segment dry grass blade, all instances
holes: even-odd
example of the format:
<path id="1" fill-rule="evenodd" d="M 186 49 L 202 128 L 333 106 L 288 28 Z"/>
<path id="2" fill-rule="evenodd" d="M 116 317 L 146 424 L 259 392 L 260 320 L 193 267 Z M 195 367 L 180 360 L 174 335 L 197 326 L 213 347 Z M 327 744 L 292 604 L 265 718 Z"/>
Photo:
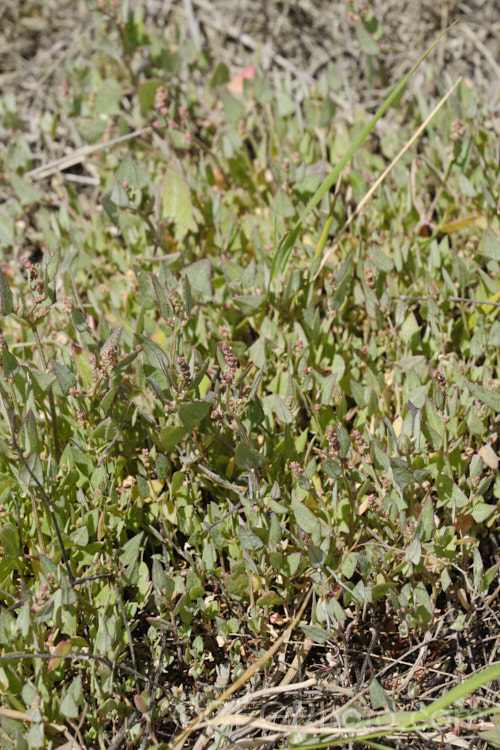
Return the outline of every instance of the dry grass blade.
<path id="1" fill-rule="evenodd" d="M 276 249 L 272 260 L 270 276 L 271 284 L 279 273 L 286 275 L 291 259 L 292 253 L 301 228 L 306 218 L 333 186 L 338 179 L 342 171 L 385 113 L 389 107 L 393 105 L 419 67 L 438 43 L 449 30 L 449 28 L 442 32 L 399 83 L 390 93 L 360 134 L 355 138 L 334 167 L 310 199 L 290 232 L 286 234 L 281 243 Z"/>
<path id="2" fill-rule="evenodd" d="M 278 732 L 289 735 L 293 734 L 316 735 L 324 735 L 329 737 L 329 739 L 336 739 L 359 736 L 367 733 L 366 727 L 360 728 L 352 728 L 340 727 L 337 725 L 326 725 L 318 723 L 296 724 L 286 725 L 264 719 L 257 717 L 234 714 L 226 714 L 214 717 L 201 725 L 202 727 L 228 725 L 242 727 L 249 727 L 262 730 Z M 398 725 L 395 723 L 385 727 L 384 731 L 388 732 L 397 729 Z"/>
<path id="3" fill-rule="evenodd" d="M 107 149 L 113 146 L 140 136 L 151 130 L 150 126 L 134 131 L 106 142 L 84 146 L 65 156 L 27 172 L 25 176 L 35 180 L 46 178 L 53 174 L 82 162 L 85 157 Z"/>

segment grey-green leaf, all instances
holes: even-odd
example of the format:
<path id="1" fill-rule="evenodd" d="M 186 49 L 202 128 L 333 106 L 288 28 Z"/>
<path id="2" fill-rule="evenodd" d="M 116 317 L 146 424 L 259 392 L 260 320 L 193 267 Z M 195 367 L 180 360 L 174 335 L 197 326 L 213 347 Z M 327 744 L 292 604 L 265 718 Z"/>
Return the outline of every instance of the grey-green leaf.
<path id="1" fill-rule="evenodd" d="M 53 374 L 54 374 L 61 389 L 62 394 L 65 396 L 69 393 L 70 389 L 76 386 L 76 378 L 73 372 L 65 365 L 52 359 L 51 363 Z"/>
<path id="2" fill-rule="evenodd" d="M 467 380 L 463 381 L 471 393 L 478 399 L 487 406 L 491 408 L 495 411 L 500 413 L 500 393 L 486 390 L 486 389 Z"/>
<path id="3" fill-rule="evenodd" d="M 0 310 L 3 316 L 7 316 L 12 312 L 13 308 L 13 298 L 11 290 L 6 278 L 0 270 Z"/>
<path id="4" fill-rule="evenodd" d="M 267 458 L 259 453 L 259 452 L 245 443 L 241 442 L 238 445 L 235 452 L 237 466 L 241 468 L 258 468 L 267 462 Z"/>
<path id="5" fill-rule="evenodd" d="M 194 402 L 181 404 L 179 408 L 179 415 L 183 423 L 186 430 L 190 432 L 194 429 L 209 412 L 211 408 L 211 404 L 206 402 Z"/>

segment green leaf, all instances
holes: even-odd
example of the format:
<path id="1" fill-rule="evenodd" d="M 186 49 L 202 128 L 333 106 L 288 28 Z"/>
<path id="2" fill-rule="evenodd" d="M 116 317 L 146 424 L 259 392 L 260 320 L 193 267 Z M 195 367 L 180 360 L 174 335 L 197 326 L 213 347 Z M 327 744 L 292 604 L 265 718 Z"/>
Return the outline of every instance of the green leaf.
<path id="1" fill-rule="evenodd" d="M 239 468 L 255 469 L 260 467 L 267 463 L 268 459 L 253 448 L 242 442 L 241 442 L 237 445 L 235 453 L 236 463 Z"/>
<path id="2" fill-rule="evenodd" d="M 261 595 L 257 600 L 256 605 L 259 607 L 274 607 L 283 603 L 280 597 L 275 591 L 269 591 Z"/>
<path id="3" fill-rule="evenodd" d="M 39 370 L 31 364 L 28 365 L 31 379 L 34 386 L 36 387 L 35 392 L 37 388 L 41 393 L 45 393 L 49 391 L 55 382 L 55 377 L 51 374 L 47 372 Z"/>
<path id="4" fill-rule="evenodd" d="M 262 366 L 256 376 L 249 392 L 248 397 L 249 401 L 251 401 L 256 397 L 258 389 L 262 379 L 263 371 L 263 366 Z"/>
<path id="5" fill-rule="evenodd" d="M 19 471 L 19 480 L 29 487 L 34 486 L 43 485 L 44 481 L 44 477 L 42 464 L 40 457 L 37 453 L 33 453 L 26 459 L 26 463 L 21 463 Z"/>
<path id="6" fill-rule="evenodd" d="M 108 443 L 119 438 L 121 434 L 120 430 L 112 418 L 108 417 L 99 424 L 92 433 L 92 439 L 95 440 L 101 439 Z"/>
<path id="7" fill-rule="evenodd" d="M 293 416 L 283 400 L 278 394 L 274 394 L 274 412 L 279 421 L 284 424 L 291 424 L 293 421 Z"/>
<path id="8" fill-rule="evenodd" d="M 478 732 L 478 737 L 485 743 L 485 747 L 489 747 L 496 748 L 500 749 L 500 728 L 498 722 L 495 726 L 495 730 Z"/>
<path id="9" fill-rule="evenodd" d="M 168 358 L 165 352 L 154 342 L 147 336 L 143 334 L 134 334 L 136 338 L 142 347 L 143 351 L 148 363 L 153 367 L 159 369 L 160 371 L 167 370 L 169 366 Z"/>
<path id="10" fill-rule="evenodd" d="M 6 278 L 0 270 L 0 310 L 3 316 L 7 316 L 12 312 L 13 308 L 13 299 L 11 290 Z"/>
<path id="11" fill-rule="evenodd" d="M 0 246 L 11 246 L 14 240 L 14 225 L 10 218 L 4 215 L 0 215 Z"/>
<path id="12" fill-rule="evenodd" d="M 68 446 L 69 452 L 75 464 L 81 472 L 86 478 L 90 478 L 94 468 L 92 459 L 88 452 L 83 450 L 76 445 Z"/>
<path id="13" fill-rule="evenodd" d="M 369 688 L 369 692 L 371 705 L 373 710 L 377 710 L 381 708 L 387 708 L 389 701 L 388 697 L 386 693 L 378 681 L 374 677 L 370 683 Z"/>
<path id="14" fill-rule="evenodd" d="M 57 380 L 62 393 L 65 397 L 69 393 L 70 389 L 76 387 L 76 378 L 73 372 L 65 365 L 52 359 L 51 363 L 52 371 Z"/>
<path id="15" fill-rule="evenodd" d="M 8 177 L 14 189 L 17 194 L 22 205 L 25 206 L 29 205 L 33 203 L 38 203 L 42 202 L 44 197 L 42 192 L 33 185 L 24 180 L 16 174 L 10 173 Z"/>
<path id="16" fill-rule="evenodd" d="M 403 425 L 403 433 L 409 437 L 412 441 L 414 447 L 418 452 L 420 445 L 421 423 L 421 417 L 422 413 L 421 409 L 417 409 L 410 400 L 407 403 L 407 410 Z"/>
<path id="17" fill-rule="evenodd" d="M 476 523 L 482 523 L 488 518 L 497 510 L 497 506 L 489 504 L 483 502 L 479 502 L 472 508 L 471 514 L 473 518 Z"/>
<path id="18" fill-rule="evenodd" d="M 115 206 L 120 209 L 127 209 L 131 207 L 131 204 L 127 192 L 123 186 L 119 181 L 116 181 L 113 186 L 111 190 L 107 195 L 108 201 Z"/>
<path id="19" fill-rule="evenodd" d="M 492 409 L 497 412 L 500 412 L 500 393 L 489 391 L 465 379 L 464 381 L 467 387 L 473 396 Z"/>
<path id="20" fill-rule="evenodd" d="M 93 382 L 92 375 L 92 368 L 90 364 L 90 353 L 87 351 L 73 344 L 72 347 L 72 352 L 77 372 L 80 377 L 85 390 L 91 387 Z"/>
<path id="21" fill-rule="evenodd" d="M 379 45 L 375 41 L 362 23 L 358 23 L 355 28 L 361 51 L 368 56 L 378 56 L 380 53 Z"/>
<path id="22" fill-rule="evenodd" d="M 21 425 L 20 431 L 24 431 L 26 439 L 26 448 L 29 454 L 30 454 L 40 451 L 38 435 L 34 413 L 29 408 Z"/>
<path id="23" fill-rule="evenodd" d="M 494 231 L 489 227 L 488 227 L 479 245 L 479 253 L 496 261 L 500 261 L 500 241 Z"/>
<path id="24" fill-rule="evenodd" d="M 167 578 L 163 567 L 161 563 L 158 559 L 154 558 L 153 560 L 151 577 L 154 589 L 157 594 L 164 594 L 165 590 L 167 586 Z"/>
<path id="25" fill-rule="evenodd" d="M 194 401 L 189 403 L 181 404 L 179 408 L 179 415 L 187 432 L 192 432 L 197 425 L 207 416 L 211 408 L 211 404 L 203 401 Z"/>
<path id="26" fill-rule="evenodd" d="M 414 477 L 410 469 L 407 461 L 397 458 L 390 458 L 390 463 L 395 483 L 402 489 L 403 489 L 415 481 Z"/>
<path id="27" fill-rule="evenodd" d="M 124 327 L 125 326 L 121 325 L 114 329 L 111 333 L 101 348 L 99 353 L 103 354 L 110 347 L 118 349 L 120 339 L 123 332 Z"/>
<path id="28" fill-rule="evenodd" d="M 45 283 L 48 284 L 53 281 L 59 268 L 61 256 L 60 249 L 58 247 L 56 252 L 51 252 L 49 249 L 45 250 L 42 260 L 42 270 Z"/>
<path id="29" fill-rule="evenodd" d="M 242 548 L 247 550 L 256 551 L 264 548 L 264 543 L 261 538 L 250 529 L 246 526 L 241 525 L 238 530 L 238 534 L 239 538 Z"/>
<path id="30" fill-rule="evenodd" d="M 2 365 L 4 374 L 6 378 L 10 378 L 15 376 L 19 371 L 20 368 L 17 360 L 6 348 L 2 354 Z"/>
<path id="31" fill-rule="evenodd" d="M 84 141 L 88 144 L 92 144 L 101 142 L 103 136 L 108 126 L 106 119 L 90 118 L 80 118 L 74 122 L 77 129 Z"/>
<path id="32" fill-rule="evenodd" d="M 338 600 L 334 597 L 331 597 L 328 602 L 328 610 L 337 622 L 344 622 L 346 618 L 346 614 Z"/>
<path id="33" fill-rule="evenodd" d="M 102 195 L 101 202 L 104 209 L 112 222 L 117 226 L 118 226 L 120 218 L 120 212 L 119 207 L 116 202 L 112 199 L 110 191 Z"/>
<path id="34" fill-rule="evenodd" d="M 279 554 L 282 558 L 278 567 L 279 571 L 284 575 L 290 578 L 294 576 L 298 572 L 302 558 L 301 553 L 295 552 L 288 555 L 283 556 L 280 552 Z"/>
<path id="35" fill-rule="evenodd" d="M 424 541 L 430 541 L 432 538 L 434 533 L 435 527 L 434 511 L 433 502 L 429 496 L 425 501 L 422 508 L 421 518 L 422 526 L 424 533 Z"/>
<path id="36" fill-rule="evenodd" d="M 350 579 L 354 573 L 357 566 L 357 555 L 353 553 L 348 553 L 342 564 L 341 570 L 342 574 L 346 579 Z"/>
<path id="37" fill-rule="evenodd" d="M 215 88 L 218 86 L 222 86 L 228 83 L 230 79 L 228 68 L 225 64 L 221 62 L 217 66 L 210 80 L 210 87 Z"/>
<path id="38" fill-rule="evenodd" d="M 430 597 L 423 583 L 419 582 L 415 588 L 414 593 L 414 600 L 417 610 L 418 617 L 425 623 L 430 622 L 432 615 L 432 605 Z"/>
<path id="39" fill-rule="evenodd" d="M 176 426 L 168 426 L 162 429 L 160 437 L 161 449 L 167 452 L 171 450 L 183 440 L 186 435 L 186 430 L 184 427 Z"/>
<path id="40" fill-rule="evenodd" d="M 316 626 L 300 625 L 301 629 L 307 637 L 315 643 L 323 644 L 332 638 L 332 633 L 324 630 Z"/>
<path id="41" fill-rule="evenodd" d="M 251 583 L 248 573 L 238 573 L 236 574 L 232 574 L 228 576 L 225 582 L 226 588 L 230 596 L 237 599 L 246 598 L 248 594 Z"/>
<path id="42" fill-rule="evenodd" d="M 73 306 L 71 310 L 71 314 L 73 323 L 75 327 L 78 331 L 82 333 L 87 330 L 87 322 L 85 317 L 82 313 L 77 307 Z"/>
<path id="43" fill-rule="evenodd" d="M 316 517 L 306 506 L 299 502 L 293 500 L 291 507 L 294 516 L 297 523 L 307 534 L 311 534 L 318 524 L 318 520 Z"/>
<path id="44" fill-rule="evenodd" d="M 348 455 L 350 447 L 350 441 L 349 434 L 346 428 L 342 424 L 337 431 L 337 435 L 339 440 L 340 446 L 340 455 L 345 458 Z"/>
<path id="45" fill-rule="evenodd" d="M 261 295 L 235 295 L 233 298 L 234 303 L 241 311 L 244 315 L 250 317 L 254 315 L 263 308 L 266 298 Z"/>
<path id="46" fill-rule="evenodd" d="M 177 224 L 193 232 L 197 230 L 197 225 L 193 217 L 191 198 L 190 190 L 186 181 L 179 162 L 176 160 L 171 160 L 167 167 L 163 182 L 158 193 L 157 204 L 158 219 L 161 223 L 166 219 L 171 219 Z"/>
<path id="47" fill-rule="evenodd" d="M 129 188 L 134 189 L 140 187 L 140 183 L 137 168 L 129 152 L 121 162 L 116 174 L 116 177 L 120 182 L 128 184 Z"/>
<path id="48" fill-rule="evenodd" d="M 151 273 L 151 278 L 153 286 L 156 299 L 162 316 L 165 321 L 172 317 L 172 312 L 164 287 L 160 283 L 157 276 L 153 273 Z"/>
<path id="49" fill-rule="evenodd" d="M 455 504 L 457 508 L 465 507 L 469 501 L 467 497 L 457 485 L 453 482 L 451 478 L 443 474 L 438 474 L 435 480 L 435 484 L 439 500 L 439 505 L 450 505 Z"/>
<path id="50" fill-rule="evenodd" d="M 123 95 L 122 86 L 116 78 L 111 78 L 103 82 L 102 86 L 97 93 L 94 102 L 94 111 L 96 114 L 121 115 L 121 100 Z"/>
<path id="51" fill-rule="evenodd" d="M 319 127 L 328 127 L 332 121 L 336 113 L 336 106 L 332 99 L 327 96 L 323 101 L 321 111 L 319 123 Z M 317 182 L 313 187 L 311 192 L 317 188 Z"/>
<path id="52" fill-rule="evenodd" d="M 186 275 L 192 288 L 202 293 L 206 298 L 211 299 L 212 297 L 211 270 L 211 263 L 209 258 L 205 258 L 190 265 L 181 271 L 181 273 Z"/>
<path id="53" fill-rule="evenodd" d="M 119 555 L 119 559 L 123 566 L 127 566 L 137 561 L 141 547 L 144 534 L 144 532 L 140 532 L 133 537 L 124 544 Z"/>
<path id="54" fill-rule="evenodd" d="M 19 542 L 19 533 L 17 528 L 11 523 L 7 522 L 2 527 L 0 531 L 0 540 L 6 556 L 8 558 L 18 559 L 20 553 Z"/>
<path id="55" fill-rule="evenodd" d="M 150 276 L 141 267 L 134 263 L 132 267 L 139 286 L 141 300 L 144 305 L 149 308 L 153 302 L 153 296 L 151 291 Z"/>
<path id="56" fill-rule="evenodd" d="M 78 706 L 74 699 L 72 695 L 68 692 L 61 701 L 60 706 L 60 710 L 63 715 L 64 716 L 70 719 L 74 719 L 78 718 L 79 712 Z"/>
<path id="57" fill-rule="evenodd" d="M 45 746 L 44 726 L 43 722 L 38 722 L 31 724 L 27 735 L 27 739 L 30 750 L 33 748 L 37 748 Z"/>
<path id="58" fill-rule="evenodd" d="M 330 458 L 325 458 L 321 463 L 322 468 L 326 475 L 332 479 L 337 479 L 342 476 L 342 468 L 340 464 Z"/>
<path id="59" fill-rule="evenodd" d="M 221 100 L 223 104 L 225 117 L 229 123 L 236 124 L 242 119 L 245 109 L 243 104 L 226 90 L 222 89 L 220 93 Z M 231 131 L 229 131 L 229 136 L 231 136 Z"/>
<path id="60" fill-rule="evenodd" d="M 144 116 L 148 115 L 154 107 L 157 89 L 164 85 L 164 81 L 160 79 L 155 80 L 149 80 L 140 84 L 138 91 L 141 114 Z"/>
<path id="61" fill-rule="evenodd" d="M 418 565 L 421 559 L 422 549 L 421 544 L 419 540 L 415 538 L 412 541 L 406 549 L 405 552 L 405 557 L 407 561 L 412 563 Z"/>
<path id="62" fill-rule="evenodd" d="M 192 297 L 191 288 L 188 275 L 185 275 L 185 285 L 184 283 L 185 290 L 184 294 L 185 302 L 185 311 L 188 317 L 191 315 L 192 307 Z"/>
<path id="63" fill-rule="evenodd" d="M 148 483 L 145 478 L 140 475 L 137 475 L 136 479 L 139 492 L 142 498 L 146 499 L 150 497 L 150 489 Z"/>

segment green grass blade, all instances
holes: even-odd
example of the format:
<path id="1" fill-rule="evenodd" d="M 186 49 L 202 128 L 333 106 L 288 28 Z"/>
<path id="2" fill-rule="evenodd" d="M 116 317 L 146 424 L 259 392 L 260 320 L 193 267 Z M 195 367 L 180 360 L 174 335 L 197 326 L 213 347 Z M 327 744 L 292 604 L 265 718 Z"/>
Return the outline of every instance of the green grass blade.
<path id="1" fill-rule="evenodd" d="M 390 734 L 403 732 L 409 733 L 417 729 L 422 730 L 423 726 L 430 724 L 434 726 L 446 724 L 449 717 L 441 712 L 451 706 L 455 701 L 460 700 L 475 692 L 480 688 L 500 677 L 500 661 L 471 676 L 462 683 L 452 688 L 428 706 L 420 711 L 400 712 L 391 712 L 375 718 L 363 721 L 350 725 L 349 729 L 359 730 L 366 727 L 366 734 L 360 734 L 355 737 L 355 741 L 369 744 L 378 750 L 382 750 L 383 746 L 367 742 L 380 737 L 384 737 L 390 730 Z M 298 750 L 319 750 L 323 748 L 341 745 L 354 738 L 346 738 L 332 739 L 294 746 Z M 490 710 L 478 712 L 485 715 L 499 709 L 492 706 Z"/>
<path id="2" fill-rule="evenodd" d="M 323 182 L 310 200 L 290 233 L 281 243 L 274 255 L 271 268 L 270 280 L 271 284 L 278 274 L 286 272 L 290 261 L 292 252 L 302 224 L 311 211 L 316 207 L 324 196 L 334 184 L 343 170 L 354 154 L 374 128 L 376 124 L 386 111 L 402 92 L 408 82 L 420 65 L 428 56 L 434 47 L 449 30 L 445 29 L 437 38 L 386 99 L 371 120 L 365 127 L 360 135 L 353 143 Z"/>
<path id="3" fill-rule="evenodd" d="M 500 677 L 500 662 L 496 662 L 487 668 L 476 673 L 468 678 L 462 683 L 452 688 L 446 693 L 417 714 L 413 719 L 417 721 L 426 721 L 433 717 L 436 713 L 447 708 L 456 701 L 462 699 L 478 690 L 482 686 Z"/>

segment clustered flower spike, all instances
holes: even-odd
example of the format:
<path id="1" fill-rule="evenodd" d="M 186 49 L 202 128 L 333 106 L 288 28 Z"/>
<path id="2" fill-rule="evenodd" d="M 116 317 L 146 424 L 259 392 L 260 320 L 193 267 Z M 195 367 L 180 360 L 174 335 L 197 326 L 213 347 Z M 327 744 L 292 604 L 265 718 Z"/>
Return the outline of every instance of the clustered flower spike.
<path id="1" fill-rule="evenodd" d="M 177 358 L 177 363 L 181 372 L 181 377 L 184 382 L 189 382 L 191 378 L 189 366 L 186 360 L 182 355 Z"/>
<path id="2" fill-rule="evenodd" d="M 446 391 L 446 380 L 443 374 L 436 369 L 434 369 L 432 373 L 433 377 L 437 380 L 443 399 L 445 399 L 447 394 Z"/>
<path id="3" fill-rule="evenodd" d="M 290 469 L 295 476 L 303 476 L 304 474 L 304 470 L 302 466 L 296 461 L 291 461 L 290 464 Z"/>
<path id="4" fill-rule="evenodd" d="M 165 87 L 161 86 L 156 90 L 155 103 L 155 108 L 163 115 L 168 115 L 167 98 L 167 93 Z"/>
<path id="5" fill-rule="evenodd" d="M 28 275 L 28 278 L 31 288 L 34 292 L 35 302 L 43 301 L 45 288 L 44 283 L 40 276 L 38 267 L 27 258 L 22 258 L 21 261 Z"/>
<path id="6" fill-rule="evenodd" d="M 227 364 L 230 368 L 239 369 L 239 361 L 235 358 L 229 345 L 227 342 L 223 342 L 221 346 L 223 354 Z"/>
<path id="7" fill-rule="evenodd" d="M 331 453 L 335 455 L 339 453 L 341 448 L 339 439 L 336 431 L 334 426 L 330 425 L 327 429 L 327 438 L 329 446 Z"/>
<path id="8" fill-rule="evenodd" d="M 368 451 L 368 446 L 365 440 L 357 428 L 352 431 L 352 437 L 357 445 L 358 451 L 361 456 L 365 455 Z"/>
<path id="9" fill-rule="evenodd" d="M 239 362 L 234 356 L 228 342 L 222 342 L 221 347 L 223 354 L 227 364 L 222 373 L 221 377 L 223 385 L 227 386 L 233 383 L 235 379 L 237 370 L 239 369 Z"/>

